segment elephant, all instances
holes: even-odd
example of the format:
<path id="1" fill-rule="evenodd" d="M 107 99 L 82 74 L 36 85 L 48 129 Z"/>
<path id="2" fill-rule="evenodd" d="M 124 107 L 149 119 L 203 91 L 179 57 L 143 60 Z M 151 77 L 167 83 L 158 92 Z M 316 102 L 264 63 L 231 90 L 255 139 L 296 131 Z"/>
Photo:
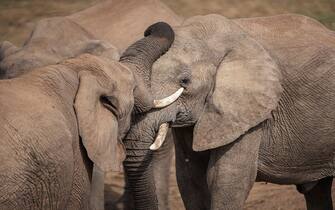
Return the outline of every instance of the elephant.
<path id="1" fill-rule="evenodd" d="M 152 104 L 146 104 L 138 84 L 135 80 L 136 72 L 145 67 L 151 68 L 152 63 L 169 48 L 173 40 L 173 32 L 169 25 L 161 22 L 151 26 L 151 31 L 146 31 L 145 37 L 135 43 L 126 50 L 134 52 L 128 56 L 123 56 L 123 60 L 117 61 L 110 59 L 113 52 L 109 49 L 98 53 L 98 55 L 84 54 L 55 64 L 37 68 L 16 78 L 0 80 L 0 141 L 2 145 L 0 149 L 2 162 L 0 169 L 0 209 L 103 209 L 103 206 L 98 206 L 92 202 L 103 193 L 99 191 L 98 185 L 104 184 L 100 179 L 94 179 L 94 176 L 101 177 L 101 172 L 122 170 L 122 162 L 125 156 L 124 146 L 121 140 L 130 126 L 130 121 L 133 110 L 140 110 Z"/>
<path id="2" fill-rule="evenodd" d="M 152 181 L 152 151 L 158 150 L 163 143 L 167 128 L 172 127 L 175 141 L 177 182 L 186 209 L 241 209 L 255 181 L 262 181 L 280 184 L 296 185 L 298 191 L 304 195 L 308 209 L 332 209 L 331 190 L 332 180 L 335 173 L 334 113 L 335 103 L 335 33 L 311 18 L 293 14 L 254 18 L 228 19 L 219 15 L 211 14 L 203 16 L 195 16 L 185 20 L 181 26 L 174 27 L 175 40 L 168 52 L 158 59 L 153 65 L 148 86 L 154 101 L 153 109 L 134 118 L 130 129 L 124 139 L 127 155 L 124 163 L 137 209 L 157 209 L 156 192 Z"/>
<path id="3" fill-rule="evenodd" d="M 95 54 L 104 52 L 108 49 L 111 53 L 104 53 L 110 56 L 110 59 L 118 60 L 119 56 L 118 49 L 112 44 L 106 41 L 99 40 L 93 35 L 79 25 L 68 18 L 60 17 L 53 18 L 49 18 L 39 21 L 28 39 L 20 49 L 8 41 L 4 41 L 0 46 L 0 79 L 8 79 L 17 77 L 39 67 L 43 67 L 48 65 L 55 64 L 69 58 L 72 58 L 85 53 Z"/>
<path id="4" fill-rule="evenodd" d="M 48 18 L 38 21 L 31 34 L 27 39 L 22 47 L 18 47 L 7 41 L 3 42 L 0 46 L 0 78 L 12 78 L 23 74 L 34 68 L 54 64 L 68 58 L 74 57 L 83 53 L 92 53 L 92 49 L 99 50 L 115 46 L 117 50 L 113 51 L 121 53 L 130 45 L 142 37 L 143 31 L 154 22 L 163 21 L 167 22 L 171 25 L 179 25 L 182 19 L 171 11 L 170 9 L 158 0 L 132 0 L 128 1 L 116 0 L 108 0 L 87 9 L 65 17 L 60 17 Z"/>
<path id="5" fill-rule="evenodd" d="M 111 59 L 118 60 L 120 53 L 124 52 L 129 45 L 141 38 L 143 32 L 151 23 L 159 21 L 164 21 L 173 26 L 180 25 L 183 19 L 177 15 L 159 0 L 108 0 L 81 11 L 80 11 L 65 17 L 56 17 L 44 19 L 38 21 L 31 34 L 27 39 L 22 47 L 18 47 L 8 41 L 4 41 L 0 46 L 0 79 L 6 79 L 18 77 L 27 73 L 39 67 L 55 64 L 84 53 L 99 54 L 108 50 L 110 53 L 103 53 Z M 168 197 L 169 187 L 168 183 L 170 170 L 166 165 L 171 165 L 173 142 L 171 133 L 167 138 L 167 143 L 158 151 L 154 155 L 154 161 L 155 185 L 160 189 L 158 193 L 158 202 L 161 210 L 168 208 Z M 120 202 L 131 205 L 131 199 L 126 186 L 126 192 Z M 146 91 L 138 91 L 144 88 L 136 88 L 139 93 L 134 95 L 146 94 Z M 143 87 L 142 81 L 136 81 L 137 87 Z M 148 96 L 138 97 L 139 98 L 148 98 Z M 142 78 L 135 76 L 135 80 Z"/>

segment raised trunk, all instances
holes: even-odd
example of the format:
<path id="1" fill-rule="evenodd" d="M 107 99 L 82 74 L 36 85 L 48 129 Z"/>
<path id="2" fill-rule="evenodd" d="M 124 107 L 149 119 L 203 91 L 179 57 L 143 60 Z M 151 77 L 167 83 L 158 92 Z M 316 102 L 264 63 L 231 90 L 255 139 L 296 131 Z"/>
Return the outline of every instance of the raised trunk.
<path id="1" fill-rule="evenodd" d="M 150 113 L 150 121 L 144 121 L 149 123 L 143 123 L 144 117 L 140 114 L 134 116 L 132 126 L 124 140 L 124 144 L 126 148 L 126 159 L 124 165 L 127 180 L 127 184 L 134 200 L 136 210 L 145 210 L 158 209 L 158 204 L 155 192 L 154 176 L 152 166 L 152 161 L 153 153 L 148 149 L 152 143 L 159 125 L 152 125 L 151 121 L 155 122 L 157 118 L 160 118 L 157 113 Z M 156 23 L 148 28 L 145 33 L 145 37 L 132 45 L 124 52 L 120 59 L 120 61 L 130 68 L 134 72 L 137 86 L 134 92 L 135 102 L 135 113 L 145 112 L 151 109 L 153 105 L 153 98 L 151 97 L 150 86 L 151 69 L 154 62 L 164 53 L 168 50 L 174 39 L 174 33 L 169 25 L 165 23 Z"/>
<path id="2" fill-rule="evenodd" d="M 168 50 L 174 40 L 174 32 L 168 24 L 161 22 L 154 24 L 147 29 L 144 34 L 146 37 L 136 42 L 127 49 L 121 56 L 120 61 L 131 69 L 134 73 L 137 86 L 134 91 L 135 103 L 135 112 L 139 113 L 149 111 L 153 106 L 153 99 L 151 96 L 150 87 L 151 69 L 154 62 L 163 54 Z"/>

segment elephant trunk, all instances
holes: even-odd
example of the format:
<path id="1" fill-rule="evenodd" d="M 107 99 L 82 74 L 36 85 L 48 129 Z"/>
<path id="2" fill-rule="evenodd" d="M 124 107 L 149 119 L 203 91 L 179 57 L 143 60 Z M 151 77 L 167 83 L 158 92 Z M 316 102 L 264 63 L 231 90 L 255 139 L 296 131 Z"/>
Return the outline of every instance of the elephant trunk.
<path id="1" fill-rule="evenodd" d="M 150 90 L 151 69 L 154 62 L 169 49 L 174 40 L 174 33 L 171 27 L 167 24 L 163 22 L 159 22 L 152 25 L 146 30 L 144 34 L 144 38 L 136 42 L 124 51 L 119 61 L 124 64 L 130 68 L 134 73 L 137 84 L 137 86 L 134 91 L 135 103 L 135 112 L 139 113 L 148 111 L 154 106 L 153 101 L 154 101 L 151 95 Z"/>
<path id="2" fill-rule="evenodd" d="M 128 185 L 134 199 L 135 209 L 158 209 L 158 205 L 153 166 L 153 151 L 149 149 L 155 138 L 161 124 L 174 121 L 176 114 L 176 107 L 172 105 L 163 109 L 149 112 L 144 115 L 137 115 L 129 131 L 123 141 L 126 148 L 126 159 L 124 162 L 124 166 L 127 178 Z"/>
<path id="3" fill-rule="evenodd" d="M 152 152 L 148 153 L 148 149 L 147 149 L 150 145 L 150 143 L 141 142 L 140 144 L 135 140 L 126 139 L 124 142 L 127 152 L 127 157 L 124 163 L 125 172 L 128 186 L 132 196 L 136 210 L 158 210 L 158 202 L 155 193 L 156 190 L 155 187 L 154 177 L 152 165 Z M 137 145 L 135 150 L 133 145 Z"/>

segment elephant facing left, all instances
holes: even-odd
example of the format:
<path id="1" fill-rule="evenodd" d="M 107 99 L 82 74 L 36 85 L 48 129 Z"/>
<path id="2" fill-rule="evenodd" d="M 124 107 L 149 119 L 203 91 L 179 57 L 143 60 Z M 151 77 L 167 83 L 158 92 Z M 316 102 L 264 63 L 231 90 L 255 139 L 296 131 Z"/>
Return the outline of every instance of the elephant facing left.
<path id="1" fill-rule="evenodd" d="M 174 39 L 166 36 L 153 26 L 151 31 L 147 31 L 144 38 L 136 42 L 126 50 L 128 54 L 124 55 L 122 60 L 118 61 L 110 59 L 109 51 L 98 56 L 90 54 L 83 54 L 56 64 L 37 68 L 19 77 L 0 81 L 0 202 L 0 209 L 93 209 L 90 201 L 96 192 L 93 172 L 95 169 L 103 172 L 111 170 L 120 171 L 122 167 L 122 162 L 125 157 L 125 151 L 121 140 L 129 128 L 132 110 L 139 110 L 151 106 L 152 100 L 143 100 L 143 84 L 136 80 L 137 71 L 143 71 L 145 67 L 151 68 L 153 62 L 168 49 Z M 164 28 L 171 31 L 171 28 Z"/>

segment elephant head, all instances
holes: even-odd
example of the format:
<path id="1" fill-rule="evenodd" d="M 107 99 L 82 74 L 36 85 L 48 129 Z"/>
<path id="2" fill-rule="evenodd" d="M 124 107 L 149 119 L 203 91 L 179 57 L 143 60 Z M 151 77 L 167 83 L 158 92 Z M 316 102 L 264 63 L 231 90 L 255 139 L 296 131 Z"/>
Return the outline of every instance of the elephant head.
<path id="1" fill-rule="evenodd" d="M 276 63 L 266 50 L 238 26 L 230 20 L 218 15 L 209 15 L 207 16 L 195 16 L 185 21 L 182 26 L 174 28 L 176 36 L 175 40 L 169 51 L 154 63 L 152 70 L 150 84 L 151 92 L 154 99 L 154 108 L 144 115 L 138 115 L 124 140 L 127 150 L 127 157 L 124 163 L 129 181 L 135 197 L 136 209 L 147 209 L 146 203 L 155 202 L 155 188 L 150 180 L 152 175 L 150 163 L 151 150 L 157 150 L 162 144 L 168 127 L 179 127 L 194 126 L 193 133 L 193 148 L 196 152 L 215 148 L 229 144 L 237 139 L 250 129 L 272 116 L 271 111 L 276 108 L 282 89 L 280 81 L 281 74 Z"/>
<path id="2" fill-rule="evenodd" d="M 94 36 L 79 25 L 68 18 L 58 17 L 50 18 L 39 21 L 29 37 L 22 47 L 18 47 L 7 41 L 0 44 L 0 79 L 13 78 L 28 72 L 33 69 L 40 67 L 58 63 L 63 60 L 74 57 L 84 53 L 99 55 L 103 52 L 109 51 L 109 55 L 111 59 L 118 59 L 119 56 L 118 51 L 115 47 L 105 41 L 97 40 Z"/>
<path id="3" fill-rule="evenodd" d="M 152 27 L 152 31 L 146 33 L 144 38 L 140 40 L 130 47 L 121 62 L 110 59 L 110 51 L 101 52 L 99 56 L 84 54 L 61 62 L 57 64 L 37 68 L 19 77 L 0 81 L 1 90 L 0 99 L 0 107 L 1 121 L 5 128 L 9 126 L 7 119 L 13 120 L 13 128 L 22 127 L 21 133 L 23 141 L 28 145 L 23 153 L 29 159 L 31 154 L 30 150 L 38 151 L 43 154 L 46 150 L 52 156 L 60 158 L 47 160 L 67 170 L 55 170 L 57 175 L 55 179 L 49 179 L 53 182 L 61 183 L 59 189 L 55 187 L 51 189 L 68 195 L 72 189 L 76 189 L 77 185 L 83 185 L 86 190 L 90 185 L 91 193 L 90 201 L 95 201 L 102 193 L 95 184 L 101 186 L 101 174 L 93 174 L 90 178 L 90 163 L 84 162 L 90 158 L 98 172 L 112 170 L 121 170 L 124 153 L 124 147 L 121 140 L 129 128 L 133 106 L 139 111 L 144 107 L 152 108 L 153 101 L 148 99 L 134 101 L 134 99 L 140 99 L 149 94 L 141 92 L 147 90 L 143 80 L 135 81 L 135 76 L 149 72 L 152 64 L 170 46 L 173 39 L 161 32 L 159 25 L 166 29 L 166 24 L 161 23 Z M 1 206 L 11 205 L 13 202 L 27 186 L 25 181 L 22 187 L 9 196 L 0 196 L 3 200 Z M 2 187 L 11 188 L 12 184 L 16 186 L 21 186 L 20 179 L 15 179 L 13 183 L 8 181 L 12 176 L 7 176 L 7 170 L 1 170 L 1 176 L 6 177 L 0 181 Z M 68 168 L 73 168 L 70 161 L 74 154 L 78 155 L 79 163 L 75 166 L 86 172 L 77 174 L 83 177 L 72 177 L 74 173 Z M 5 161 L 0 168 L 5 169 L 16 158 L 8 154 L 16 153 L 9 149 L 5 155 L 10 156 L 9 161 Z M 3 129 L 0 130 L 4 132 L 0 141 L 9 142 L 14 137 Z M 35 205 L 49 205 L 48 195 L 46 194 Z M 32 140 L 40 140 L 37 145 L 26 143 Z M 78 194 L 79 198 L 86 200 L 86 195 Z M 77 178 L 79 183 L 67 182 Z M 62 199 L 67 200 L 66 196 L 58 196 Z M 36 170 L 41 170 L 42 166 L 38 165 Z M 80 146 L 79 136 L 84 147 Z M 71 177 L 67 180 L 60 180 L 65 177 Z M 28 176 L 32 170 L 27 170 Z M 101 204 L 97 209 L 103 209 Z M 32 200 L 33 196 L 26 198 Z M 25 135 L 25 130 L 30 134 Z M 44 145 L 41 149 L 38 145 Z M 26 173 L 19 168 L 20 172 Z M 86 182 L 91 178 L 90 183 Z M 36 185 L 39 185 L 39 178 Z M 40 192 L 39 187 L 36 191 Z M 95 193 L 100 195 L 91 195 Z"/>
<path id="4" fill-rule="evenodd" d="M 83 72 L 81 83 L 84 88 L 78 90 L 75 106 L 77 113 L 79 128 L 83 127 L 81 137 L 86 136 L 87 139 L 93 139 L 85 141 L 83 137 L 83 143 L 87 142 L 88 148 L 92 148 L 92 152 L 87 151 L 91 159 L 94 160 L 98 154 L 98 160 L 103 162 L 101 166 L 109 162 L 103 155 L 109 155 L 114 153 L 105 151 L 109 149 L 112 150 L 116 149 L 111 147 L 106 143 L 100 143 L 99 139 L 110 139 L 105 137 L 105 135 L 112 135 L 112 133 L 118 133 L 119 139 L 122 139 L 128 130 L 130 122 L 130 113 L 125 111 L 134 108 L 129 104 L 129 100 L 133 102 L 135 113 L 141 113 L 152 108 L 154 102 L 149 94 L 147 89 L 148 79 L 144 79 L 150 75 L 152 65 L 161 55 L 167 51 L 173 41 L 174 34 L 171 28 L 165 23 L 161 22 L 151 26 L 145 33 L 145 37 L 131 45 L 124 53 L 119 62 L 107 59 L 110 64 L 110 68 L 114 70 L 110 72 L 105 71 L 105 74 L 111 78 L 118 78 L 113 80 L 114 84 L 110 84 L 114 89 L 114 96 L 109 95 L 101 88 L 92 88 L 92 85 L 97 87 L 101 86 L 102 82 L 97 81 L 90 76 Z M 108 126 L 113 124 L 112 120 L 107 118 L 107 110 L 111 111 L 117 118 L 121 127 L 119 125 L 119 132 L 111 132 L 116 129 Z M 94 98 L 101 101 L 106 109 L 96 109 L 100 107 L 90 102 L 89 98 Z M 135 84 L 132 95 L 123 94 L 129 91 L 129 84 Z M 122 68 L 124 72 L 131 71 L 133 74 L 122 74 Z M 83 63 L 87 63 L 87 67 L 91 65 L 89 59 Z M 128 78 L 133 79 L 133 82 L 124 82 Z M 99 152 L 100 149 L 106 152 Z M 105 55 L 102 59 L 106 60 Z M 134 97 L 134 101 L 130 100 Z M 92 112 L 89 110 L 95 110 Z"/>

